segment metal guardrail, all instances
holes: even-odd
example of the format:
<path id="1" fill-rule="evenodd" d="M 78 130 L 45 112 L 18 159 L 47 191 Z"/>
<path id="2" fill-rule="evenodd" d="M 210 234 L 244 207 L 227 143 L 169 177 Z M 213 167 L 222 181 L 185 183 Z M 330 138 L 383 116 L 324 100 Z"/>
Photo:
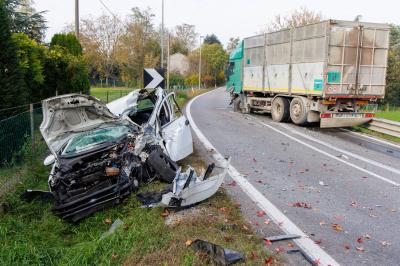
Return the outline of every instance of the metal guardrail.
<path id="1" fill-rule="evenodd" d="M 379 118 L 375 118 L 370 122 L 364 126 L 371 130 L 375 131 L 389 135 L 400 138 L 400 122 Z"/>

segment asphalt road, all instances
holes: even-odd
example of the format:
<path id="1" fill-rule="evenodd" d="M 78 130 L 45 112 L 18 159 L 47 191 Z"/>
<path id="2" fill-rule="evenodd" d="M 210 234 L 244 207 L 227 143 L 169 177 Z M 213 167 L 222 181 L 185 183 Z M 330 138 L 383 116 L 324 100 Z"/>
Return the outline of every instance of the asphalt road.
<path id="1" fill-rule="evenodd" d="M 400 147 L 339 129 L 321 129 L 314 127 L 300 127 L 287 123 L 282 124 L 273 122 L 269 115 L 246 115 L 233 112 L 229 104 L 229 95 L 221 88 L 196 99 L 191 106 L 191 114 L 198 128 L 220 153 L 232 157 L 231 164 L 259 191 L 326 252 L 339 263 L 343 265 L 400 265 L 400 259 L 400 182 Z M 254 201 L 242 200 L 246 210 L 254 210 Z M 251 211 L 246 214 L 251 215 Z"/>

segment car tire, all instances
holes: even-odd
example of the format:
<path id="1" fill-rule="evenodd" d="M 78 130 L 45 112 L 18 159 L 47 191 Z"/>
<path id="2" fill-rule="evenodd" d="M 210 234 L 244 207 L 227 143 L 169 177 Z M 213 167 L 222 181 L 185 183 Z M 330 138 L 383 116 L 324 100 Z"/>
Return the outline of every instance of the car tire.
<path id="1" fill-rule="evenodd" d="M 290 117 L 293 123 L 299 125 L 305 125 L 307 121 L 307 110 L 304 101 L 300 98 L 293 98 L 290 104 Z"/>
<path id="2" fill-rule="evenodd" d="M 280 122 L 285 122 L 289 119 L 290 113 L 290 104 L 287 98 L 281 97 L 276 97 L 273 101 L 271 109 L 271 114 L 273 121 Z"/>

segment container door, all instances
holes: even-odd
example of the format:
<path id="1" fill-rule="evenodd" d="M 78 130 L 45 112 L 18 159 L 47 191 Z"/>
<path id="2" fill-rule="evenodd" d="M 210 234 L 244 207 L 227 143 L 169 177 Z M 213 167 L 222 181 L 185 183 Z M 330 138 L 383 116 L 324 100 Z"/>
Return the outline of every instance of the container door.
<path id="1" fill-rule="evenodd" d="M 375 28 L 371 26 L 359 25 L 355 22 L 350 24 L 332 24 L 330 30 L 330 39 L 328 65 L 326 76 L 326 95 L 349 96 L 382 96 L 384 95 L 388 41 L 389 31 L 385 28 Z"/>

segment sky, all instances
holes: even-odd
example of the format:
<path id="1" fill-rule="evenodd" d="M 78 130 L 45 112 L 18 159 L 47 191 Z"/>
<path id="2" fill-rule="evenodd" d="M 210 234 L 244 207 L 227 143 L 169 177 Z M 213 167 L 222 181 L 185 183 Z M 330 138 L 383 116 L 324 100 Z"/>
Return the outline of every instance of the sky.
<path id="1" fill-rule="evenodd" d="M 213 33 L 226 45 L 230 37 L 238 37 L 242 38 L 254 35 L 262 30 L 270 19 L 277 15 L 287 15 L 297 8 L 306 7 L 310 10 L 321 13 L 327 19 L 353 20 L 358 14 L 362 15 L 362 21 L 400 24 L 400 0 L 336 0 L 332 1 L 320 0 L 279 0 L 275 1 L 259 0 L 165 0 L 165 26 L 170 28 L 183 23 L 196 25 L 196 30 L 201 36 Z M 137 6 L 142 9 L 150 7 L 155 15 L 154 21 L 157 26 L 161 21 L 161 0 L 80 0 L 80 19 L 91 16 L 95 17 L 108 12 L 101 3 L 101 1 L 116 15 L 122 18 L 129 14 L 132 8 Z M 50 40 L 53 34 L 61 31 L 66 25 L 74 22 L 74 6 L 75 0 L 35 0 L 35 8 L 39 11 L 47 10 L 45 16 L 48 22 L 48 29 L 46 35 L 46 41 Z"/>

